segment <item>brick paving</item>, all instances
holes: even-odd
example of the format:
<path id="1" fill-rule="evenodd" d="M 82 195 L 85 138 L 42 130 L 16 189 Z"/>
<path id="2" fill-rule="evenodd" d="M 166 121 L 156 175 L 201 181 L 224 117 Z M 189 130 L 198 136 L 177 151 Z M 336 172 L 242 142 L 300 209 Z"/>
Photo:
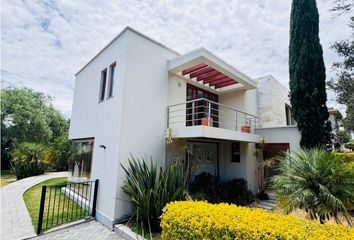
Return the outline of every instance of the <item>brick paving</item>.
<path id="1" fill-rule="evenodd" d="M 57 231 L 50 232 L 31 239 L 42 240 L 82 240 L 80 239 L 89 240 L 125 240 L 120 237 L 116 233 L 100 223 L 96 221 L 90 221 L 62 229 Z"/>
<path id="2" fill-rule="evenodd" d="M 26 190 L 35 185 L 50 178 L 63 177 L 69 176 L 67 172 L 55 172 L 53 173 L 49 173 L 42 175 L 27 178 L 16 181 L 4 187 L 0 190 L 1 198 L 1 239 L 8 240 L 29 238 L 30 237 L 36 236 L 31 220 L 23 199 L 23 194 Z"/>

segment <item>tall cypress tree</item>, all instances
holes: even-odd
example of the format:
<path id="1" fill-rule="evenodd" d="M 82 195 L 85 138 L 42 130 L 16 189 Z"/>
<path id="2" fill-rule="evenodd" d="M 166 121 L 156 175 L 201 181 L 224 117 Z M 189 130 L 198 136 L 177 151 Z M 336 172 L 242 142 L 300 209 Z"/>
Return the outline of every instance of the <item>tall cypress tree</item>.
<path id="1" fill-rule="evenodd" d="M 301 133 L 301 140 L 300 145 L 306 148 L 310 148 L 323 146 L 330 141 L 330 134 L 331 128 L 328 119 L 328 111 L 326 105 L 326 85 L 325 80 L 326 78 L 322 47 L 319 38 L 319 16 L 315 0 L 293 0 L 292 4 L 290 24 L 289 66 L 290 84 L 290 97 L 294 118 Z"/>

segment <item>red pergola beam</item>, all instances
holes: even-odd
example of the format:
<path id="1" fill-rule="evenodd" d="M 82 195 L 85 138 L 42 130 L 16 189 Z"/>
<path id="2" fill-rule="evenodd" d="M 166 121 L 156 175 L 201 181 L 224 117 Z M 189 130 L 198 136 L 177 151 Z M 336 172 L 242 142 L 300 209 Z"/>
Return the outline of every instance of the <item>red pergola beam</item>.
<path id="1" fill-rule="evenodd" d="M 223 74 L 215 70 L 215 73 L 214 71 L 203 75 L 198 77 L 197 76 L 197 81 L 207 80 L 213 78 L 222 76 Z"/>
<path id="2" fill-rule="evenodd" d="M 232 81 L 234 80 L 228 77 L 227 77 L 225 78 L 224 78 L 217 80 L 209 82 L 210 87 L 211 86 L 213 86 L 226 82 L 233 80 Z"/>
<path id="3" fill-rule="evenodd" d="M 206 64 L 200 63 L 202 64 L 198 64 L 192 67 L 186 69 L 182 71 L 182 75 L 185 75 L 197 70 L 201 69 L 207 66 Z"/>
<path id="4" fill-rule="evenodd" d="M 234 80 L 228 80 L 228 81 L 215 85 L 216 90 L 218 88 L 220 88 L 224 87 L 238 83 Z"/>
<path id="5" fill-rule="evenodd" d="M 190 74 L 190 78 L 197 77 L 204 74 L 214 71 L 217 71 L 211 67 L 207 67 L 200 70 L 196 71 L 195 71 Z"/>
<path id="6" fill-rule="evenodd" d="M 202 79 L 204 84 L 206 83 L 210 83 L 209 82 L 223 78 L 227 77 L 223 74 L 221 72 L 220 74 L 213 76 L 203 79 Z"/>

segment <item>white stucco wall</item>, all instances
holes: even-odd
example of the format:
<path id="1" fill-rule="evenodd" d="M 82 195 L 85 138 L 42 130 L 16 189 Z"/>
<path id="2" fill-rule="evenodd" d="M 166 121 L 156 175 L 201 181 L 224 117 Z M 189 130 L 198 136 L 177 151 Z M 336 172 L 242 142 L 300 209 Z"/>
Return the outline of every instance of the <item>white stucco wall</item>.
<path id="1" fill-rule="evenodd" d="M 128 163 L 128 158 L 131 154 L 135 156 L 146 156 L 149 160 L 151 155 L 160 165 L 165 161 L 165 134 L 167 119 L 166 109 L 168 101 L 168 81 L 167 60 L 176 56 L 176 54 L 132 32 L 127 32 L 127 49 L 126 74 L 122 114 L 122 127 L 120 132 L 119 153 L 118 161 L 126 167 Z M 118 172 L 118 177 L 116 182 L 117 190 L 115 198 L 117 198 L 116 205 L 115 219 L 119 219 L 130 213 L 129 209 L 130 203 L 121 189 L 125 175 L 122 168 L 119 165 Z"/>
<path id="2" fill-rule="evenodd" d="M 281 127 L 276 127 L 260 128 L 256 129 L 256 133 L 261 136 L 265 136 L 266 143 L 289 143 L 290 149 L 292 151 L 297 149 L 301 147 L 300 146 L 301 134 L 296 126 L 285 126 Z"/>
<path id="3" fill-rule="evenodd" d="M 119 148 L 121 129 L 121 118 L 123 103 L 124 83 L 126 72 L 126 59 L 127 37 L 124 33 L 120 38 L 112 44 L 98 56 L 76 76 L 75 87 L 69 135 L 69 139 L 77 139 L 94 137 L 94 146 L 91 170 L 91 179 L 99 179 L 98 197 L 97 206 L 97 218 L 106 223 L 114 220 L 115 215 L 116 187 L 115 183 L 119 166 Z M 113 62 L 116 62 L 114 90 L 114 96 L 111 98 L 99 103 L 99 96 L 101 76 L 101 72 L 104 68 L 108 68 Z M 106 149 L 98 148 L 101 144 L 106 146 Z"/>
<path id="4" fill-rule="evenodd" d="M 255 143 L 248 143 L 240 142 L 240 148 L 241 158 L 239 163 L 235 162 L 231 162 L 231 146 L 232 142 L 223 141 L 219 143 L 219 166 L 220 180 L 225 181 L 230 180 L 236 178 L 242 178 L 248 181 L 248 187 L 252 192 L 256 193 L 258 189 L 257 190 L 256 171 Z"/>

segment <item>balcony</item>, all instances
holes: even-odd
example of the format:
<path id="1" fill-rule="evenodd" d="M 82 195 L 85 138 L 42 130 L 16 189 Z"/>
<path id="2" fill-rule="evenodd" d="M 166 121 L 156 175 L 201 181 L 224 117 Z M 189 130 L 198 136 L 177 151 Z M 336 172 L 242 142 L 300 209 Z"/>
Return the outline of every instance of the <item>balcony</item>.
<path id="1" fill-rule="evenodd" d="M 248 142 L 259 142 L 259 136 L 255 132 L 257 117 L 253 115 L 233 108 L 204 98 L 200 98 L 182 103 L 171 105 L 167 107 L 167 127 L 173 129 L 174 137 L 179 138 L 208 138 L 226 140 Z"/>

